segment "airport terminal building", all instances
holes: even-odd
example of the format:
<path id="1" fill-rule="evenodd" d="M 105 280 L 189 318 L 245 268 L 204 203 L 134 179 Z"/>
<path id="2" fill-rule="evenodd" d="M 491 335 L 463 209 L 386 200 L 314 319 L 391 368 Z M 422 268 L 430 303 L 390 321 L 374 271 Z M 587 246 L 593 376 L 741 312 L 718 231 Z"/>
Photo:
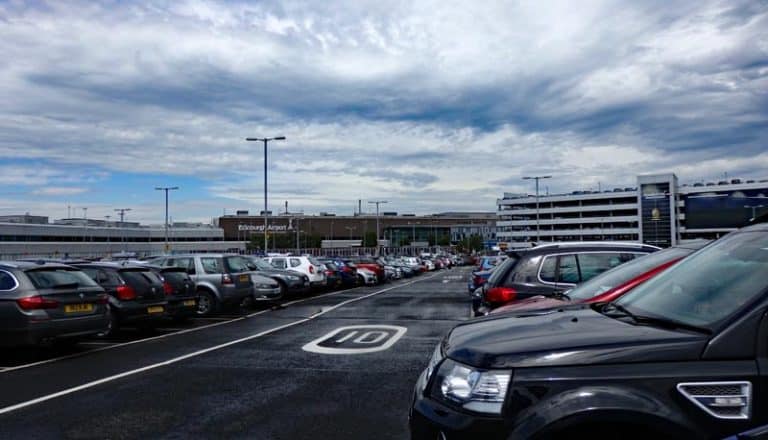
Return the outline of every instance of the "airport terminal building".
<path id="1" fill-rule="evenodd" d="M 633 241 L 666 247 L 682 241 L 700 238 L 713 239 L 747 224 L 751 218 L 768 213 L 768 179 L 759 181 L 734 179 L 726 181 L 680 185 L 675 174 L 638 175 L 636 186 L 602 191 L 574 191 L 570 193 L 539 195 L 537 211 L 536 194 L 506 194 L 497 201 L 497 236 L 502 246 L 513 247 L 538 242 L 561 241 L 595 241 L 610 240 Z"/>

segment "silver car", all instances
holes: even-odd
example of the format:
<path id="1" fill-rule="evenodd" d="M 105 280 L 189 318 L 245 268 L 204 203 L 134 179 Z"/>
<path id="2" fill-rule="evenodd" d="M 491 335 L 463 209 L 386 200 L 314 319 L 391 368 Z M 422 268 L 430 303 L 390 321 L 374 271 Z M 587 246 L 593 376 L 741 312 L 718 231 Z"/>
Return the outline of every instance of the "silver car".
<path id="1" fill-rule="evenodd" d="M 222 304 L 240 304 L 247 298 L 252 297 L 254 284 L 251 273 L 243 263 L 241 256 L 234 254 L 209 254 L 183 254 L 153 258 L 149 262 L 164 267 L 180 267 L 186 269 L 192 279 L 197 284 L 198 301 L 197 314 L 202 316 L 211 314 L 220 308 Z"/>

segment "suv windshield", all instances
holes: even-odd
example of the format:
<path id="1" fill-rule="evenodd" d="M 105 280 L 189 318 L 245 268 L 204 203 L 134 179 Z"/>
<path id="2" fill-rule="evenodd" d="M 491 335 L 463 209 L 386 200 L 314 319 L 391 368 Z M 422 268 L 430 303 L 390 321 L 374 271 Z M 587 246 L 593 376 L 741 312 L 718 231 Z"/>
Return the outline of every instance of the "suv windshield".
<path id="1" fill-rule="evenodd" d="M 762 233 L 744 232 L 725 237 L 703 251 L 688 258 L 624 296 L 616 302 L 634 314 L 660 317 L 690 325 L 714 329 L 717 325 L 764 293 L 768 287 L 768 235 Z"/>
<path id="2" fill-rule="evenodd" d="M 573 300 L 585 300 L 601 294 L 618 286 L 665 263 L 682 258 L 691 253 L 691 250 L 680 248 L 670 248 L 635 259 L 603 273 L 581 284 L 566 294 Z"/>
<path id="3" fill-rule="evenodd" d="M 49 288 L 61 288 L 70 287 L 74 288 L 81 287 L 97 287 L 96 282 L 82 272 L 82 271 L 71 269 L 58 268 L 54 269 L 33 270 L 25 272 L 35 287 L 40 289 Z"/>

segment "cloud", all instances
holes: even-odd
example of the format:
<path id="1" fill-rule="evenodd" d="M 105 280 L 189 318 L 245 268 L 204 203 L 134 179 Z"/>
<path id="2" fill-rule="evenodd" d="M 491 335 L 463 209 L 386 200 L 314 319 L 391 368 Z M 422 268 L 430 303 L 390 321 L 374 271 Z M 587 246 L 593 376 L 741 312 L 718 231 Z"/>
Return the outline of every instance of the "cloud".
<path id="1" fill-rule="evenodd" d="M 43 188 L 39 188 L 31 192 L 35 195 L 50 196 L 70 196 L 84 193 L 88 191 L 88 188 L 76 187 L 47 187 Z"/>
<path id="2" fill-rule="evenodd" d="M 288 200 L 317 210 L 348 209 L 360 198 L 394 199 L 402 211 L 494 209 L 494 201 L 502 192 L 531 190 L 521 176 L 542 172 L 556 176 L 547 183 L 553 190 L 595 186 L 632 186 L 638 173 L 672 169 L 683 179 L 711 178 L 725 173 L 764 178 L 763 158 L 768 132 L 768 6 L 764 1 L 656 1 L 632 3 L 605 1 L 471 4 L 456 1 L 334 2 L 331 14 L 328 4 L 294 0 L 257 2 L 189 0 L 106 4 L 88 2 L 0 3 L 0 49 L 5 55 L 0 63 L 0 158 L 0 182 L 13 192 L 86 199 L 90 191 L 75 192 L 112 175 L 135 174 L 194 177 L 203 181 L 198 204 L 181 211 L 198 218 L 217 215 L 225 204 L 257 206 L 262 188 L 263 153 L 260 144 L 244 142 L 246 136 L 286 135 L 288 140 L 270 144 L 270 189 L 276 201 Z M 132 189 L 114 186 L 114 204 L 122 204 Z M 158 221 L 157 213 L 147 208 L 146 217 Z"/>

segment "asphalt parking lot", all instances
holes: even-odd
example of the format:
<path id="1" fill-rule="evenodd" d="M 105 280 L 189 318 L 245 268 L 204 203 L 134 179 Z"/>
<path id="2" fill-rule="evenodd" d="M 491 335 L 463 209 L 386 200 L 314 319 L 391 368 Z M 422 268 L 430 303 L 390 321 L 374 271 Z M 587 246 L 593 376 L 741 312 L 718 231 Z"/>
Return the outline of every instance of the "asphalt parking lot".
<path id="1" fill-rule="evenodd" d="M 438 341 L 450 327 L 469 317 L 465 282 L 469 268 L 458 268 L 373 287 L 363 287 L 284 303 L 283 307 L 196 321 L 181 328 L 166 328 L 144 339 L 123 335 L 124 340 L 110 340 L 71 348 L 57 356 L 42 358 L 33 353 L 0 358 L 0 390 L 0 438 L 141 438 L 376 439 L 400 439 L 408 437 L 407 418 L 412 387 Z"/>

